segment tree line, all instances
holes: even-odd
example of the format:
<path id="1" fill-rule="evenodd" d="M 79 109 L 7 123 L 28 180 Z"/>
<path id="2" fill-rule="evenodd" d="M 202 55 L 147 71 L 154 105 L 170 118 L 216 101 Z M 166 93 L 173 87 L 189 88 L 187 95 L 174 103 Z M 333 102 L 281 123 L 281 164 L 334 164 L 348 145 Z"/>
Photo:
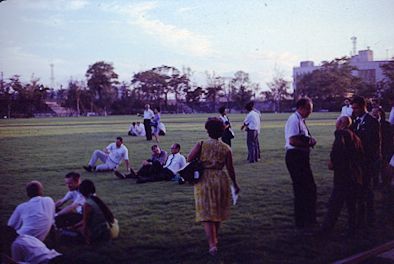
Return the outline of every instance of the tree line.
<path id="1" fill-rule="evenodd" d="M 56 90 L 47 87 L 40 83 L 40 79 L 32 77 L 30 83 L 22 83 L 19 76 L 15 75 L 6 80 L 0 79 L 0 116 L 15 117 L 30 117 L 37 113 L 49 111 L 46 101 L 50 100 L 55 101 L 62 106 L 73 110 L 73 115 L 79 116 L 92 112 L 104 115 L 111 114 L 131 114 L 141 112 L 146 103 L 156 106 L 167 112 L 215 112 L 218 106 L 224 104 L 227 108 L 242 111 L 245 104 L 251 100 L 259 100 L 269 105 L 269 110 L 278 112 L 290 111 L 294 100 L 302 96 L 307 96 L 313 99 L 317 107 L 333 110 L 337 110 L 344 98 L 350 95 L 357 94 L 371 98 L 375 97 L 384 98 L 394 95 L 394 60 L 382 66 L 385 77 L 377 86 L 365 82 L 360 78 L 351 74 L 358 69 L 350 65 L 349 58 L 344 57 L 327 62 L 323 62 L 321 68 L 305 75 L 297 80 L 297 88 L 295 92 L 290 92 L 290 83 L 280 74 L 276 74 L 271 82 L 267 83 L 269 90 L 260 92 L 260 86 L 250 80 L 249 74 L 243 71 L 238 71 L 230 78 L 221 77 L 213 73 L 206 72 L 206 85 L 201 85 L 192 81 L 193 73 L 190 68 L 184 68 L 180 70 L 174 67 L 165 65 L 139 72 L 133 74 L 129 82 L 120 82 L 117 74 L 112 64 L 104 61 L 99 61 L 89 66 L 85 74 L 86 80 L 69 80 L 67 87 Z"/>

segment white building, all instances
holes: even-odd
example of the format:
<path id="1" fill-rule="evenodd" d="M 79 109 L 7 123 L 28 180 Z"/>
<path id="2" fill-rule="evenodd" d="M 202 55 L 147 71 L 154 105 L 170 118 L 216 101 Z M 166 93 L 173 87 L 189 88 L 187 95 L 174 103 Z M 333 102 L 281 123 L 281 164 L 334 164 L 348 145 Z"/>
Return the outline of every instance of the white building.
<path id="1" fill-rule="evenodd" d="M 367 83 L 376 85 L 380 81 L 384 79 L 383 71 L 380 66 L 389 62 L 389 60 L 379 61 L 373 61 L 373 51 L 369 49 L 359 51 L 357 55 L 352 56 L 350 60 L 350 64 L 358 68 L 358 70 L 353 72 L 352 74 L 361 78 Z M 302 76 L 315 70 L 321 68 L 321 66 L 315 66 L 313 61 L 300 61 L 300 67 L 293 67 L 293 89 L 296 90 L 296 83 Z"/>

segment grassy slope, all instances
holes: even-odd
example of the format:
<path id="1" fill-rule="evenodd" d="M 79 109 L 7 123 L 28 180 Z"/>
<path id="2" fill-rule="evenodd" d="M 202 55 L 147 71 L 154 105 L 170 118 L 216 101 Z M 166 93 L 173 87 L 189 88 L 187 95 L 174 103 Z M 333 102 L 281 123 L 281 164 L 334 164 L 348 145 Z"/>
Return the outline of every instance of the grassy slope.
<path id="1" fill-rule="evenodd" d="M 291 182 L 284 163 L 284 142 L 283 127 L 289 114 L 263 114 L 263 131 L 260 137 L 262 149 L 262 162 L 250 165 L 245 162 L 247 152 L 244 133 L 239 130 L 243 115 L 230 115 L 236 134 L 233 147 L 237 175 L 241 189 L 239 204 L 232 208 L 232 217 L 222 225 L 220 233 L 220 256 L 215 260 L 206 255 L 207 245 L 202 226 L 194 222 L 193 188 L 189 186 L 180 186 L 172 182 L 162 182 L 137 185 L 131 180 L 121 181 L 114 178 L 111 173 L 91 174 L 85 173 L 80 167 L 87 162 L 93 149 L 101 149 L 119 135 L 123 134 L 133 168 L 138 168 L 142 160 L 149 156 L 150 143 L 140 138 L 125 137 L 130 120 L 138 118 L 122 116 L 83 118 L 6 120 L 0 120 L 0 144 L 1 148 L 0 165 L 1 183 L 0 204 L 1 208 L 0 223 L 5 222 L 17 204 L 25 200 L 24 185 L 28 180 L 37 179 L 44 183 L 46 194 L 58 200 L 66 191 L 63 181 L 64 175 L 73 169 L 82 173 L 82 177 L 92 179 L 96 184 L 98 194 L 110 207 L 121 224 L 121 237 L 109 246 L 100 248 L 94 253 L 108 256 L 117 263 L 203 263 L 221 261 L 225 263 L 326 263 L 366 249 L 391 239 L 394 233 L 391 223 L 393 209 L 387 204 L 379 203 L 377 228 L 369 234 L 360 234 L 356 240 L 345 240 L 340 234 L 345 226 L 345 219 L 341 217 L 334 235 L 324 240 L 314 237 L 304 237 L 293 230 L 293 199 Z M 322 220 L 332 183 L 331 173 L 325 168 L 333 136 L 335 114 L 312 114 L 309 124 L 312 133 L 319 142 L 311 156 L 315 178 L 318 188 L 318 217 Z M 206 137 L 203 127 L 207 115 L 164 115 L 163 119 L 167 126 L 168 136 L 161 137 L 161 147 L 167 150 L 173 142 L 179 142 L 185 155 L 197 141 Z M 83 249 L 75 247 L 59 249 L 79 255 Z"/>

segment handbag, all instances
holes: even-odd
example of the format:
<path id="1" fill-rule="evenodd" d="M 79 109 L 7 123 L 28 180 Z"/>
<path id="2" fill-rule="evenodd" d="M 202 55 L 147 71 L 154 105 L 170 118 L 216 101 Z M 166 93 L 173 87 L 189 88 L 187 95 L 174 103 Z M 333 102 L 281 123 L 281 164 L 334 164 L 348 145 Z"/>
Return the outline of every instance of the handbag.
<path id="1" fill-rule="evenodd" d="M 110 232 L 111 239 L 116 239 L 119 235 L 119 224 L 117 219 L 115 218 L 113 223 L 111 224 L 108 223 L 108 225 Z"/>
<path id="2" fill-rule="evenodd" d="M 203 172 L 203 168 L 201 160 L 200 160 L 203 142 L 204 141 L 201 141 L 200 150 L 198 156 L 193 160 L 187 164 L 184 168 L 179 171 L 179 175 L 180 175 L 182 179 L 181 178 L 180 182 L 185 181 L 189 182 L 191 184 L 195 184 L 199 181 L 201 177 Z"/>

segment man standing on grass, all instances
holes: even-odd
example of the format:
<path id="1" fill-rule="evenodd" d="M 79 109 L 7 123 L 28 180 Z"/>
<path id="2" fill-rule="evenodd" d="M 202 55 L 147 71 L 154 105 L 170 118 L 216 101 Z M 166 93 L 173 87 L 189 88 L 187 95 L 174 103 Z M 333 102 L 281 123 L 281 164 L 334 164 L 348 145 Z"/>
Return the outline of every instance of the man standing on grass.
<path id="1" fill-rule="evenodd" d="M 313 110 L 313 106 L 312 101 L 308 98 L 300 98 L 296 104 L 296 111 L 288 119 L 285 127 L 286 155 L 286 165 L 291 177 L 293 183 L 295 218 L 295 224 L 297 228 L 306 228 L 313 227 L 316 223 L 316 186 L 310 165 L 310 150 L 316 145 L 316 141 L 311 135 L 305 123 L 305 119 L 308 118 Z"/>
<path id="2" fill-rule="evenodd" d="M 154 112 L 150 109 L 150 105 L 148 104 L 146 104 L 143 116 L 144 120 L 145 134 L 146 132 L 146 138 L 148 141 L 152 140 L 152 131 L 151 122 L 154 116 Z"/>
<path id="3" fill-rule="evenodd" d="M 260 113 L 256 112 L 258 111 L 254 109 L 254 103 L 252 102 L 248 102 L 250 103 L 246 104 L 245 108 L 248 112 L 248 113 L 241 128 L 242 131 L 245 127 L 246 128 L 247 136 L 247 141 L 248 155 L 247 160 L 251 163 L 257 162 L 260 158 L 260 152 L 259 139 L 258 139 L 260 131 L 261 124 L 260 117 Z"/>
<path id="4" fill-rule="evenodd" d="M 122 160 L 126 161 L 125 162 L 126 168 L 127 173 L 130 170 L 129 165 L 128 151 L 127 147 L 123 143 L 122 137 L 117 137 L 116 142 L 108 145 L 103 151 L 99 150 L 94 151 L 88 164 L 88 166 L 83 166 L 84 169 L 89 172 L 96 171 L 116 171 Z M 96 162 L 99 159 L 104 163 L 97 166 L 95 166 Z"/>

